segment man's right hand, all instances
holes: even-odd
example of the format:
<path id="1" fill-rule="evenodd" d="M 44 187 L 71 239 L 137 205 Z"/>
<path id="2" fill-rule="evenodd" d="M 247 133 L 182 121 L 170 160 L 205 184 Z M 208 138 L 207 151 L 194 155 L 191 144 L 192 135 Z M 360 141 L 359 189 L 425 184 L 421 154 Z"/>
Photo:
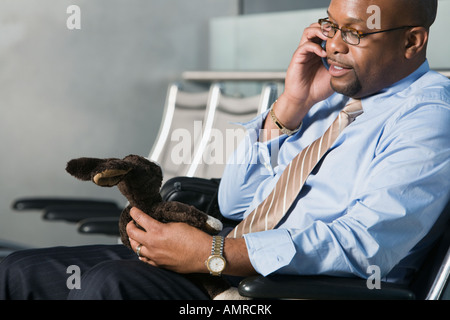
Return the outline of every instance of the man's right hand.
<path id="1" fill-rule="evenodd" d="M 319 24 L 316 23 L 305 29 L 299 46 L 293 56 L 287 71 L 285 82 L 285 90 L 278 100 L 274 108 L 275 115 L 284 126 L 292 130 L 298 127 L 312 106 L 321 101 L 326 99 L 333 94 L 333 90 L 330 85 L 331 77 L 327 70 L 323 64 L 321 58 L 327 58 L 327 53 L 320 45 L 323 40 L 329 39 L 322 34 Z M 269 130 L 277 128 L 268 116 L 264 128 Z M 273 133 L 269 138 L 273 138 Z"/>

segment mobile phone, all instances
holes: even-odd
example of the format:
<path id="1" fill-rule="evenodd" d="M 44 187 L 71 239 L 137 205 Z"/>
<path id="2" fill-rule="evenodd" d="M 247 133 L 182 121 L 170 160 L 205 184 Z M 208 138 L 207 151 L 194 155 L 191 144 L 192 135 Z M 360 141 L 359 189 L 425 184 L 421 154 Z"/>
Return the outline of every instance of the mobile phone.
<path id="1" fill-rule="evenodd" d="M 327 70 L 329 70 L 330 66 L 328 63 L 327 58 L 321 58 L 324 65 Z M 327 41 L 325 40 L 323 41 L 322 41 L 321 45 L 324 50 L 326 50 L 326 45 Z"/>

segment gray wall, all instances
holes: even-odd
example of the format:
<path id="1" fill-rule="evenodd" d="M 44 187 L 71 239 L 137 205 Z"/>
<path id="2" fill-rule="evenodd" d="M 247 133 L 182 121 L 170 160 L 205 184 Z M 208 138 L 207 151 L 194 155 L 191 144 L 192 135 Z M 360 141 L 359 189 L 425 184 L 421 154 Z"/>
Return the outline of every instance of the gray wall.
<path id="1" fill-rule="evenodd" d="M 65 172 L 65 163 L 72 158 L 83 156 L 108 157 L 122 157 L 132 153 L 147 155 L 158 132 L 168 82 L 178 79 L 182 71 L 208 68 L 208 24 L 211 17 L 237 15 L 238 9 L 237 2 L 228 0 L 41 0 L 1 0 L 0 5 L 0 143 L 2 150 L 0 161 L 0 239 L 33 246 L 66 245 L 117 242 L 114 238 L 98 236 L 84 236 L 77 233 L 75 226 L 59 222 L 48 223 L 41 220 L 39 212 L 18 213 L 11 210 L 10 205 L 15 198 L 27 196 L 63 196 L 111 198 L 124 203 L 123 198 L 115 189 L 105 189 L 74 179 Z M 81 8 L 81 30 L 67 30 L 67 6 L 75 4 Z"/>
<path id="2" fill-rule="evenodd" d="M 245 15 L 246 14 L 264 13 L 285 11 L 300 10 L 315 8 L 328 7 L 330 0 L 301 1 L 297 0 L 241 0 L 240 5 L 240 13 Z"/>

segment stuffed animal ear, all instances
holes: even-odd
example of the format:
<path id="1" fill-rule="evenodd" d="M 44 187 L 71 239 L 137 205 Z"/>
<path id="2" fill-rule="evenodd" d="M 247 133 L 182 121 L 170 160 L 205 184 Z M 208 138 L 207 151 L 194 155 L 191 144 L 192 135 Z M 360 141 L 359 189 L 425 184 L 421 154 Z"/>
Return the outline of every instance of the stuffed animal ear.
<path id="1" fill-rule="evenodd" d="M 100 186 L 109 187 L 116 185 L 121 181 L 126 174 L 132 170 L 132 166 L 123 160 L 117 159 L 108 159 L 86 158 L 81 158 L 77 159 L 74 159 L 68 162 L 66 169 L 67 172 L 78 179 L 86 181 L 91 180 L 96 184 Z"/>
<path id="2" fill-rule="evenodd" d="M 86 181 L 91 180 L 93 171 L 94 173 L 97 168 L 103 164 L 106 160 L 102 159 L 90 158 L 80 158 L 74 159 L 68 162 L 66 167 L 66 171 L 73 176 L 81 180 Z"/>
<path id="3" fill-rule="evenodd" d="M 103 171 L 96 174 L 93 178 L 93 182 L 98 185 L 101 186 L 107 187 L 111 187 L 118 184 L 123 178 L 126 174 L 132 170 L 132 168 L 127 168 L 129 169 L 106 169 Z"/>

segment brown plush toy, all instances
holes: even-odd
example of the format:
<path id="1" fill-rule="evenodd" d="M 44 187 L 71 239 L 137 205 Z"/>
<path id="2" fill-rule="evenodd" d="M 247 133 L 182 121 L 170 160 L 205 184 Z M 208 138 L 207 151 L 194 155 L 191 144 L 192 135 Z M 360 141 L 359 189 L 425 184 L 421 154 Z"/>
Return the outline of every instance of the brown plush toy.
<path id="1" fill-rule="evenodd" d="M 67 163 L 66 171 L 78 179 L 85 181 L 91 180 L 96 184 L 103 187 L 111 187 L 116 185 L 120 191 L 130 203 L 122 212 L 119 219 L 119 229 L 121 240 L 126 247 L 131 248 L 126 231 L 126 226 L 132 219 L 129 212 L 132 207 L 136 207 L 160 222 L 183 222 L 211 234 L 217 234 L 222 228 L 222 222 L 189 205 L 173 201 L 163 202 L 159 192 L 162 181 L 162 171 L 158 165 L 142 157 L 134 155 L 130 155 L 122 159 L 110 158 L 106 159 L 88 158 L 73 159 Z M 192 275 L 192 280 L 204 287 L 212 299 L 222 294 L 220 298 L 240 298 L 224 279 L 205 275 Z"/>

